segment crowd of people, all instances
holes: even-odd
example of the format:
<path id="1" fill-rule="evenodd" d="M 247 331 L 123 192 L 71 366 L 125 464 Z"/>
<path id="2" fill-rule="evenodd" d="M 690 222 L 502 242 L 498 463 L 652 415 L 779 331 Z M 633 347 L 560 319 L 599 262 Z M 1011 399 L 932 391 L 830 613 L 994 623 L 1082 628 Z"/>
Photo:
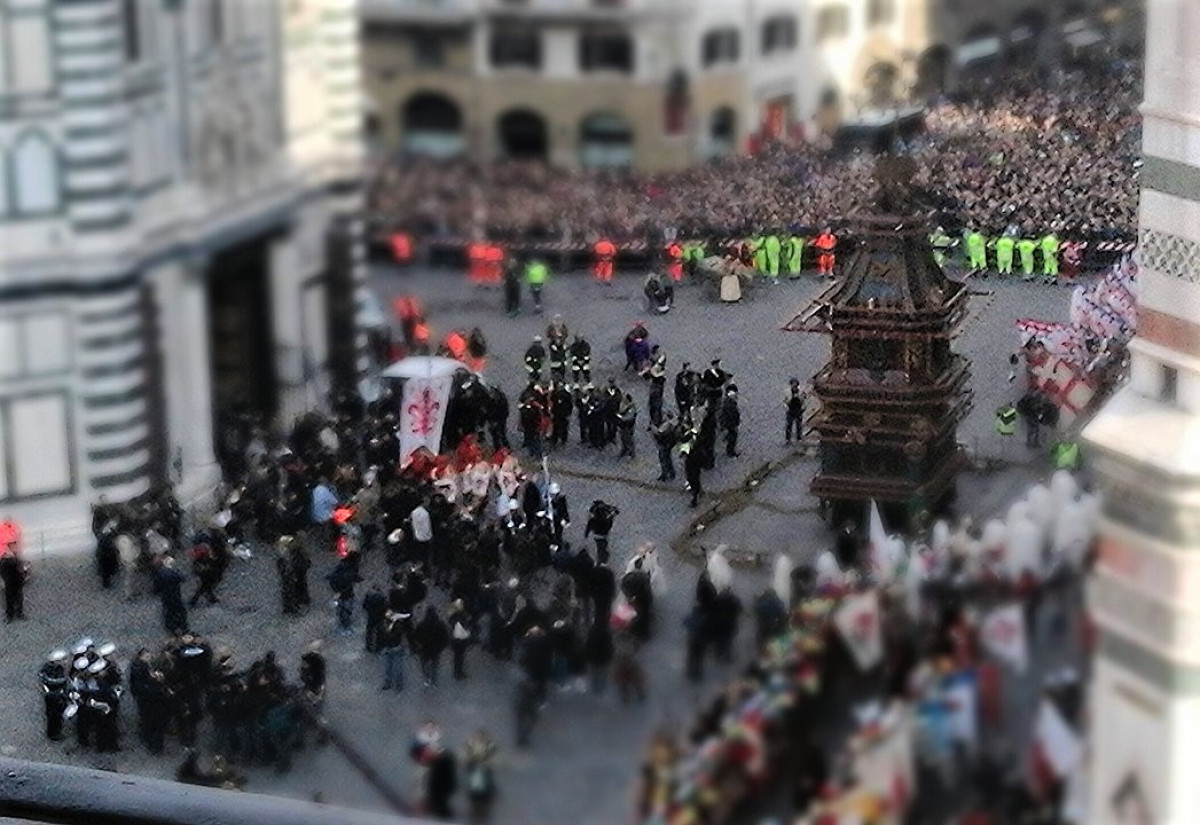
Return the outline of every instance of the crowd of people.
<path id="1" fill-rule="evenodd" d="M 59 739 L 65 707 L 84 707 L 76 718 L 78 742 L 111 751 L 120 747 L 120 693 L 127 690 L 137 704 L 137 737 L 151 753 L 162 753 L 167 736 L 189 750 L 179 777 L 204 784 L 239 785 L 234 769 L 269 764 L 285 770 L 323 704 L 325 664 L 315 645 L 302 655 L 298 684 L 288 683 L 272 652 L 242 671 L 234 667 L 230 650 L 214 650 L 197 629 L 207 605 L 219 603 L 223 581 L 245 561 L 267 554 L 278 570 L 280 614 L 301 615 L 322 601 L 312 571 L 321 555 L 337 559 L 324 582 L 336 603 L 336 626 L 345 637 L 361 633 L 363 649 L 379 658 L 381 691 L 406 691 L 417 679 L 429 690 L 443 684 L 442 662 L 449 657 L 454 681 L 470 678 L 473 648 L 516 666 L 521 675 L 511 695 L 516 743 L 531 744 L 539 718 L 554 691 L 604 693 L 612 682 L 622 702 L 639 702 L 646 694 L 639 651 L 654 632 L 660 573 L 653 547 L 646 545 L 619 565 L 608 545 L 620 510 L 600 499 L 586 508 L 585 546 L 572 547 L 563 535 L 572 517 L 568 496 L 546 471 L 527 470 L 507 446 L 505 414 L 497 420 L 489 403 L 472 403 L 473 391 L 489 402 L 503 392 L 476 381 L 447 420 L 446 443 L 457 447 L 439 456 L 420 449 L 404 463 L 397 461 L 397 400 L 390 389 L 370 404 L 351 392 L 335 398 L 331 415 L 307 414 L 279 440 L 260 428 L 245 428 L 229 480 L 217 490 L 211 517 L 191 525 L 168 487 L 123 505 L 100 502 L 95 509 L 96 570 L 101 586 L 130 601 L 153 592 L 160 602 L 162 627 L 171 640 L 159 651 L 141 650 L 129 665 L 127 685 L 110 649 L 78 666 L 56 650 L 45 669 L 63 680 L 47 692 L 47 735 Z M 715 460 L 718 419 L 726 424 L 726 454 L 736 456 L 736 390 L 716 359 L 702 375 L 684 365 L 676 382 L 676 402 L 687 433 L 682 449 L 694 504 L 701 494 L 700 469 Z M 553 390 L 526 440 L 534 467 L 542 454 L 541 427 L 558 425 L 553 398 L 572 366 L 589 381 L 585 347 L 559 354 L 568 330 L 560 317 L 547 330 L 554 350 L 545 366 L 529 356 L 530 382 L 519 406 L 535 405 L 544 379 Z M 640 323 L 627 336 L 628 367 L 650 383 L 650 409 L 666 472 L 676 439 L 664 435 L 675 414 L 664 410 L 665 359 Z M 612 441 L 614 427 L 632 454 L 633 442 L 620 410 L 610 411 L 597 394 L 597 409 L 585 407 L 581 435 L 600 450 Z M 94 705 L 71 697 L 103 693 L 105 724 L 93 734 Z M 430 801 L 429 811 L 449 817 L 447 799 Z M 201 768 L 201 743 L 212 749 L 211 767 Z M 95 647 L 86 639 L 79 655 L 93 658 Z M 209 736 L 197 733 L 207 719 Z"/>
<path id="2" fill-rule="evenodd" d="M 1079 749 L 1071 745 L 1072 758 L 1058 759 L 1057 746 L 1085 739 L 1087 723 L 1081 674 L 1068 650 L 1085 656 L 1090 646 L 1087 622 L 1073 622 L 1081 613 L 1083 577 L 1093 560 L 1096 498 L 1080 490 L 1073 475 L 1059 471 L 1048 486 L 1036 485 L 1003 516 L 978 526 L 966 518 L 954 528 L 940 521 L 912 544 L 873 531 L 867 542 L 847 530 L 809 566 L 778 557 L 773 581 L 752 604 L 758 655 L 680 731 L 663 730 L 652 740 L 642 774 L 638 809 L 644 823 L 722 822 L 772 784 L 790 791 L 793 816 L 773 821 L 810 825 L 851 821 L 881 825 L 917 820 L 982 825 L 1004 822 L 1078 825 L 1087 819 L 1078 810 Z M 728 633 L 735 634 L 742 607 L 730 587 L 732 572 L 720 546 L 697 577 L 693 610 L 688 614 L 687 673 L 699 679 L 706 655 L 728 658 Z M 1005 719 L 1005 684 L 1036 721 L 1050 714 L 1059 726 L 1054 737 L 1038 721 L 1022 732 Z M 830 712 L 847 701 L 857 706 L 850 735 L 829 723 Z M 1031 772 L 1025 775 L 1020 747 L 1030 750 Z M 1036 660 L 1035 690 L 1025 688 Z"/>
<path id="3" fill-rule="evenodd" d="M 515 160 L 484 164 L 405 157 L 380 168 L 371 188 L 370 211 L 376 226 L 427 236 L 485 237 L 507 241 L 548 240 L 586 245 L 602 237 L 621 243 L 650 240 L 659 244 L 663 228 L 677 228 L 682 237 L 743 237 L 755 232 L 833 225 L 871 204 L 873 161 L 868 155 L 836 153 L 812 144 L 772 146 L 753 156 L 726 157 L 680 171 L 649 175 L 555 169 L 533 161 Z M 1105 67 L 1048 77 L 1036 71 L 1012 69 L 983 77 L 952 96 L 929 101 L 923 130 L 906 147 L 921 167 L 916 184 L 949 227 L 975 226 L 992 238 L 1013 226 L 1024 236 L 1037 238 L 1051 231 L 1075 241 L 1130 239 L 1135 236 L 1139 147 L 1140 65 L 1118 60 Z"/>

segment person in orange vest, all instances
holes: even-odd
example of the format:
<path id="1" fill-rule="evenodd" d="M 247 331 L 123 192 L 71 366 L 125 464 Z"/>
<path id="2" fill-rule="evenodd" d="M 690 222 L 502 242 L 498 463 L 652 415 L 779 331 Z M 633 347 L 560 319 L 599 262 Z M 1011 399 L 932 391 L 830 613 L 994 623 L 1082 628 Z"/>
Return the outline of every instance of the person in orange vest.
<path id="1" fill-rule="evenodd" d="M 815 240 L 814 245 L 818 251 L 818 272 L 822 275 L 832 275 L 835 262 L 835 256 L 834 252 L 838 240 L 829 227 L 825 227 Z"/>
<path id="2" fill-rule="evenodd" d="M 503 277 L 503 267 L 505 259 L 505 253 L 503 247 L 498 244 L 487 244 L 484 250 L 484 277 L 485 283 L 495 286 L 501 284 Z"/>
<path id="3" fill-rule="evenodd" d="M 482 286 L 486 277 L 486 259 L 487 245 L 477 241 L 472 241 L 467 246 L 466 252 L 468 267 L 468 274 L 470 282 L 476 286 Z"/>
<path id="4" fill-rule="evenodd" d="M 593 249 L 595 254 L 594 271 L 596 281 L 611 285 L 613 274 L 613 263 L 617 250 L 614 244 L 605 237 L 601 237 L 594 245 Z"/>
<path id="5" fill-rule="evenodd" d="M 396 263 L 402 265 L 411 262 L 412 254 L 412 244 L 411 237 L 407 234 L 402 232 L 392 233 L 389 239 L 394 259 Z"/>
<path id="6" fill-rule="evenodd" d="M 414 342 L 414 331 L 418 320 L 424 317 L 416 297 L 409 295 L 405 295 L 396 299 L 393 305 L 395 313 L 401 325 L 403 337 L 406 347 L 411 348 Z"/>
<path id="7" fill-rule="evenodd" d="M 427 355 L 430 351 L 430 329 L 424 317 L 419 315 L 415 321 L 413 328 L 411 348 L 414 353 Z"/>
<path id="8" fill-rule="evenodd" d="M 683 277 L 683 247 L 677 240 L 672 240 L 665 246 L 665 252 L 667 260 L 667 272 L 674 282 L 681 282 Z"/>
<path id="9" fill-rule="evenodd" d="M 444 343 L 447 350 L 455 360 L 466 361 L 467 349 L 467 340 L 459 330 L 453 330 L 447 335 Z"/>

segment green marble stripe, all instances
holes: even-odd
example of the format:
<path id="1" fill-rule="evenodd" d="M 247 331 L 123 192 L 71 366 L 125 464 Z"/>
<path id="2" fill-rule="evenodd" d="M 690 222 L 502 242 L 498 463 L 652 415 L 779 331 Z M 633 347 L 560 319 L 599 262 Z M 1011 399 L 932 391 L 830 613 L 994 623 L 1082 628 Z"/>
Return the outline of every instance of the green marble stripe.
<path id="1" fill-rule="evenodd" d="M 1200 168 L 1172 160 L 1151 156 L 1144 158 L 1144 165 L 1141 171 L 1140 178 L 1143 187 L 1165 194 L 1195 202 L 1200 203 Z"/>
<path id="2" fill-rule="evenodd" d="M 1200 695 L 1200 666 L 1174 662 L 1137 642 L 1107 630 L 1101 630 L 1099 637 L 1098 655 L 1137 675 L 1165 693 L 1178 696 L 1191 696 Z"/>

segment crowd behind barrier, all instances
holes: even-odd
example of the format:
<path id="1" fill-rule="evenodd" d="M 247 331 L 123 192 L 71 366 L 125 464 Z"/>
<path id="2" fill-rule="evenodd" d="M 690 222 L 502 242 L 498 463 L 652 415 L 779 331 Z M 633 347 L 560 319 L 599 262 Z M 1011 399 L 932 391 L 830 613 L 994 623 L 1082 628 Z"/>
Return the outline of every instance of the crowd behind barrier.
<path id="1" fill-rule="evenodd" d="M 480 237 L 502 245 L 512 254 L 558 254 L 567 269 L 590 263 L 592 243 L 604 236 L 619 246 L 618 266 L 650 263 L 672 227 L 681 239 L 741 239 L 755 232 L 799 232 L 810 237 L 825 225 L 844 233 L 848 216 L 869 208 L 874 191 L 872 158 L 863 154 L 834 154 L 817 145 L 774 145 L 755 155 L 722 158 L 677 172 L 644 175 L 560 170 L 524 160 L 484 164 L 407 158 L 382 166 L 375 176 L 367 206 L 372 232 L 382 246 L 397 231 L 423 248 L 416 257 L 431 263 L 461 265 L 467 238 Z M 1086 269 L 1110 266 L 1106 244 L 1131 244 L 1135 238 L 1140 127 L 1136 106 L 1140 96 L 1140 70 L 1133 64 L 1119 61 L 1089 72 L 1049 77 L 1018 69 L 986 79 L 952 99 L 935 99 L 926 113 L 926 130 L 904 145 L 920 167 L 912 188 L 950 234 L 958 238 L 970 226 L 992 239 L 1012 228 L 1019 237 L 1039 238 L 1052 231 L 1063 239 L 1087 244 Z"/>

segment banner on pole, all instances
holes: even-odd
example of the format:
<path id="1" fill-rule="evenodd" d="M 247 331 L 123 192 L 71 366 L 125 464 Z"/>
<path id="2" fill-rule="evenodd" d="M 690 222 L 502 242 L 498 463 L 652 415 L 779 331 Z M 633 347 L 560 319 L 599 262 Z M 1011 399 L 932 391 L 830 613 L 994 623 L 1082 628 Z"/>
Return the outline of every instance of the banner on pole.
<path id="1" fill-rule="evenodd" d="M 980 635 L 983 646 L 988 652 L 1020 673 L 1024 673 L 1028 666 L 1027 638 L 1023 611 L 1018 603 L 998 608 L 987 615 L 980 626 Z"/>
<path id="2" fill-rule="evenodd" d="M 867 592 L 846 597 L 834 617 L 834 623 L 860 670 L 868 670 L 879 664 L 883 657 L 883 648 L 878 596 L 876 591 L 872 590 Z"/>
<path id="3" fill-rule="evenodd" d="M 405 460 L 417 449 L 424 447 L 434 454 L 439 452 L 453 377 L 449 376 L 415 377 L 407 379 L 403 389 L 400 412 L 400 460 Z"/>

